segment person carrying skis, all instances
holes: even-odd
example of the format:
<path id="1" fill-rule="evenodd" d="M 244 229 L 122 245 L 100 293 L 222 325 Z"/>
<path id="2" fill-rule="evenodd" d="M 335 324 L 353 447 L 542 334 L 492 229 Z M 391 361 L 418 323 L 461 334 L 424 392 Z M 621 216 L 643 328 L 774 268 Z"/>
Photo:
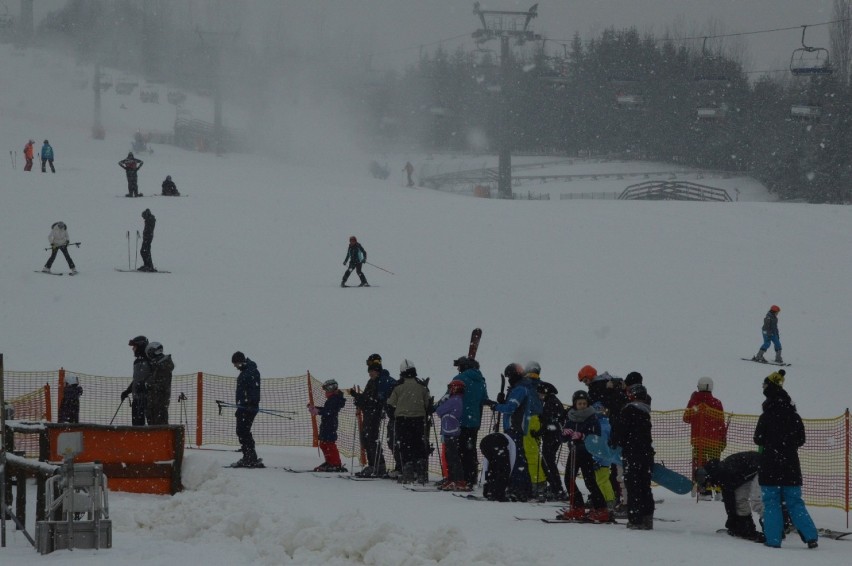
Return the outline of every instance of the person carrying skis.
<path id="1" fill-rule="evenodd" d="M 562 434 L 566 441 L 570 443 L 572 464 L 566 470 L 565 485 L 571 487 L 569 497 L 569 506 L 559 518 L 567 520 L 586 520 L 597 523 L 609 522 L 612 518 L 596 479 L 597 464 L 586 448 L 584 440 L 586 435 L 600 435 L 601 432 L 596 410 L 589 405 L 589 394 L 583 390 L 577 390 L 572 397 L 572 406 L 567 412 Z M 578 472 L 582 473 L 590 497 L 591 509 L 586 515 L 582 494 L 575 488 Z"/>
<path id="2" fill-rule="evenodd" d="M 146 410 L 147 398 L 146 385 L 153 371 L 151 363 L 147 356 L 146 349 L 149 343 L 147 337 L 140 335 L 129 340 L 128 344 L 133 350 L 135 358 L 133 364 L 133 375 L 131 383 L 121 394 L 122 403 L 129 395 L 133 395 L 131 402 L 131 421 L 133 426 L 146 426 Z"/>
<path id="3" fill-rule="evenodd" d="M 51 254 L 42 271 L 46 273 L 50 273 L 52 265 L 59 251 L 62 252 L 71 271 L 71 276 L 77 273 L 75 265 L 68 252 L 69 238 L 66 224 L 60 220 L 52 225 L 48 238 L 51 248 Z"/>
<path id="4" fill-rule="evenodd" d="M 428 483 L 428 451 L 424 437 L 427 414 L 432 412 L 432 403 L 428 387 L 417 376 L 416 368 L 410 360 L 404 359 L 400 366 L 400 383 L 395 386 L 386 403 L 394 409 L 396 442 L 402 465 L 402 483 L 416 482 L 423 484 Z"/>
<path id="5" fill-rule="evenodd" d="M 477 484 L 479 466 L 476 443 L 481 425 L 483 405 L 488 398 L 487 388 L 485 379 L 481 372 L 477 361 L 466 356 L 461 356 L 453 362 L 459 373 L 452 379 L 462 382 L 464 386 L 463 407 L 458 444 L 458 451 L 462 469 L 462 478 L 471 489 Z"/>
<path id="6" fill-rule="evenodd" d="M 161 186 L 162 190 L 162 196 L 180 196 L 175 184 L 172 179 L 170 175 L 168 175 L 163 182 Z"/>
<path id="7" fill-rule="evenodd" d="M 369 287 L 369 284 L 362 272 L 362 265 L 367 261 L 367 254 L 364 248 L 357 240 L 355 236 L 350 236 L 348 249 L 343 263 L 345 266 L 348 262 L 348 267 L 342 278 L 340 287 L 347 287 L 346 282 L 354 269 L 357 273 L 361 282 L 359 287 Z"/>
<path id="8" fill-rule="evenodd" d="M 776 305 L 772 305 L 764 318 L 762 329 L 763 342 L 758 352 L 752 359 L 752 361 L 767 363 L 764 355 L 772 342 L 775 350 L 775 363 L 779 364 L 783 364 L 782 353 L 782 346 L 781 346 L 777 315 L 780 313 L 780 307 Z"/>
<path id="9" fill-rule="evenodd" d="M 140 266 L 137 271 L 148 272 L 157 272 L 153 265 L 151 254 L 151 245 L 154 235 L 154 231 L 156 223 L 156 217 L 151 213 L 150 209 L 145 209 L 141 215 L 144 220 L 143 237 L 140 249 L 140 254 L 143 260 L 143 266 Z"/>
<path id="10" fill-rule="evenodd" d="M 709 377 L 700 377 L 697 383 L 697 391 L 693 392 L 682 417 L 684 423 L 690 424 L 691 430 L 690 440 L 692 447 L 692 463 L 693 481 L 696 481 L 696 470 L 712 459 L 718 460 L 726 447 L 727 428 L 723 406 L 720 400 L 713 396 L 714 381 Z M 711 500 L 713 496 L 713 484 L 705 484 L 703 491 L 698 493 L 698 497 L 703 500 Z"/>
<path id="11" fill-rule="evenodd" d="M 150 361 L 152 371 L 146 383 L 147 402 L 145 412 L 147 425 L 167 425 L 171 391 L 172 373 L 175 367 L 171 356 L 163 353 L 163 346 L 158 342 L 150 342 L 145 349 L 146 355 Z"/>
<path id="12" fill-rule="evenodd" d="M 558 392 L 557 388 L 549 383 L 542 381 L 538 383 L 537 391 L 542 403 L 543 409 L 540 419 L 541 457 L 541 463 L 548 485 L 548 492 L 545 499 L 554 500 L 567 500 L 567 494 L 563 488 L 562 481 L 557 465 L 557 454 L 562 442 L 561 424 L 565 417 L 565 408 L 557 396 Z"/>
<path id="13" fill-rule="evenodd" d="M 503 429 L 513 442 L 516 448 L 516 453 L 511 473 L 510 483 L 506 496 L 510 501 L 526 501 L 530 498 L 532 491 L 532 484 L 528 469 L 528 465 L 523 449 L 523 439 L 529 429 L 530 409 L 529 395 L 530 389 L 527 384 L 531 381 L 525 376 L 523 367 L 519 364 L 511 363 L 504 370 L 503 374 L 509 382 L 509 388 L 506 394 L 502 392 L 498 393 L 496 402 L 490 402 L 491 409 L 503 415 Z"/>
<path id="14" fill-rule="evenodd" d="M 387 400 L 397 382 L 382 365 L 382 357 L 378 354 L 371 354 L 366 361 L 369 379 L 363 390 L 359 393 L 354 386 L 349 390 L 355 406 L 361 413 L 360 444 L 367 456 L 368 465 L 354 475 L 361 477 L 384 477 L 387 473 L 380 435 L 382 421 L 387 411 L 389 419 L 393 420 L 393 408 L 387 406 Z M 387 429 L 389 438 L 391 426 L 389 422 Z M 396 457 L 396 451 L 392 445 Z"/>
<path id="15" fill-rule="evenodd" d="M 651 480 L 655 454 L 652 443 L 650 407 L 647 402 L 648 396 L 645 386 L 637 383 L 629 387 L 626 391 L 628 402 L 622 410 L 619 419 L 619 426 L 612 431 L 611 444 L 616 447 L 621 446 L 624 469 L 624 477 L 627 494 L 628 520 L 627 528 L 637 530 L 653 530 L 654 501 L 651 486 Z"/>
<path id="16" fill-rule="evenodd" d="M 29 139 L 25 146 L 23 150 L 23 154 L 25 159 L 24 171 L 30 172 L 32 170 L 34 154 L 34 140 Z"/>
<path id="17" fill-rule="evenodd" d="M 125 170 L 128 186 L 128 192 L 127 197 L 139 197 L 144 195 L 138 192 L 138 172 L 144 164 L 143 161 L 135 158 L 132 152 L 129 152 L 126 158 L 118 162 L 119 166 Z"/>
<path id="18" fill-rule="evenodd" d="M 725 527 L 731 536 L 753 540 L 757 542 L 765 542 L 765 536 L 758 531 L 752 517 L 752 512 L 757 512 L 762 520 L 763 512 L 758 477 L 760 454 L 755 451 L 746 451 L 730 455 L 723 460 L 711 459 L 696 471 L 696 479 L 700 489 L 709 484 L 720 486 L 727 517 Z"/>
<path id="19" fill-rule="evenodd" d="M 466 390 L 464 382 L 458 379 L 453 379 L 448 386 L 448 393 L 436 404 L 435 413 L 441 418 L 441 433 L 443 441 L 445 461 L 448 473 L 447 480 L 439 489 L 446 491 L 471 491 L 472 487 L 464 478 L 464 471 L 460 454 L 460 423 L 463 417 L 463 398 Z"/>
<path id="20" fill-rule="evenodd" d="M 800 495 L 803 480 L 798 451 L 806 442 L 804 425 L 789 395 L 783 388 L 786 372 L 780 369 L 766 377 L 763 382 L 763 393 L 766 398 L 762 405 L 762 413 L 758 420 L 753 438 L 760 451 L 758 479 L 761 488 L 764 511 L 765 546 L 780 548 L 783 534 L 782 502 L 786 504 L 790 517 L 800 536 L 810 549 L 818 548 L 818 532 Z"/>
<path id="21" fill-rule="evenodd" d="M 261 389 L 261 376 L 254 361 L 248 358 L 240 350 L 232 354 L 232 363 L 240 372 L 236 380 L 235 403 L 237 407 L 235 414 L 236 420 L 236 433 L 243 457 L 230 466 L 237 468 L 265 468 L 262 459 L 258 458 L 255 448 L 255 443 L 251 430 L 254 421 L 258 413 Z"/>
<path id="22" fill-rule="evenodd" d="M 42 172 L 46 172 L 46 165 L 49 164 L 51 169 L 52 173 L 55 173 L 54 160 L 54 152 L 52 147 L 49 143 L 48 140 L 44 140 L 43 145 L 40 152 L 42 164 L 41 169 Z"/>
<path id="23" fill-rule="evenodd" d="M 320 416 L 321 420 L 318 433 L 319 447 L 324 456 L 324 462 L 315 468 L 315 472 L 346 472 L 347 470 L 342 463 L 336 443 L 338 436 L 338 415 L 346 403 L 343 392 L 339 390 L 337 380 L 330 379 L 325 381 L 322 385 L 326 400 L 324 406 L 318 406 L 308 403 L 307 407 L 312 416 Z"/>
<path id="24" fill-rule="evenodd" d="M 79 384 L 78 376 L 69 373 L 65 378 L 61 401 L 60 403 L 57 422 L 62 423 L 79 423 L 80 399 L 83 392 L 82 388 Z"/>

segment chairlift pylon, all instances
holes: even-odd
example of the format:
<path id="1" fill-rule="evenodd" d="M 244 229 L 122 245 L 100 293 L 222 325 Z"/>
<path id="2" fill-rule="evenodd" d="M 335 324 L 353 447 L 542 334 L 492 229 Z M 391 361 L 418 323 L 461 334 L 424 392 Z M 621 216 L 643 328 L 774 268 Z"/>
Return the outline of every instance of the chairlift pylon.
<path id="1" fill-rule="evenodd" d="M 807 25 L 803 25 L 802 30 L 801 47 L 794 50 L 791 56 L 790 67 L 790 71 L 794 76 L 821 75 L 828 75 L 833 73 L 833 69 L 831 68 L 829 52 L 826 48 L 808 46 L 805 42 L 805 38 Z"/>

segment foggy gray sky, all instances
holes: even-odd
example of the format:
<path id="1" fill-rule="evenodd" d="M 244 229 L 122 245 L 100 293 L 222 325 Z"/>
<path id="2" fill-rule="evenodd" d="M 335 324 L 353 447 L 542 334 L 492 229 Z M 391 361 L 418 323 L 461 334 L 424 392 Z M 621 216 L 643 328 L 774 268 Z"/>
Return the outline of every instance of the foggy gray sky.
<path id="1" fill-rule="evenodd" d="M 459 45 L 474 47 L 469 36 L 480 24 L 472 12 L 473 0 L 227 0 L 171 0 L 171 6 L 184 5 L 183 16 L 190 14 L 197 25 L 214 6 L 225 6 L 243 18 L 240 35 L 258 38 L 271 35 L 307 50 L 318 47 L 347 61 L 372 52 L 372 67 L 380 69 L 397 68 L 417 60 L 419 44 L 434 51 L 436 41 L 464 34 L 464 38 L 446 42 L 445 47 L 452 51 Z M 715 21 L 717 32 L 732 33 L 824 22 L 832 19 L 832 0 L 540 0 L 539 17 L 531 24 L 534 31 L 554 40 L 569 40 L 577 31 L 586 40 L 610 25 L 619 28 L 631 26 L 660 35 L 670 26 L 678 25 L 681 32 L 689 35 L 706 33 L 711 22 Z M 746 70 L 786 68 L 792 50 L 799 46 L 800 30 L 745 36 L 740 40 L 747 49 Z M 483 9 L 527 10 L 536 0 L 482 0 Z M 828 26 L 808 29 L 808 44 L 828 47 Z M 37 17 L 64 4 L 66 0 L 40 0 L 35 3 Z M 17 13 L 19 1 L 5 0 L 11 12 Z"/>

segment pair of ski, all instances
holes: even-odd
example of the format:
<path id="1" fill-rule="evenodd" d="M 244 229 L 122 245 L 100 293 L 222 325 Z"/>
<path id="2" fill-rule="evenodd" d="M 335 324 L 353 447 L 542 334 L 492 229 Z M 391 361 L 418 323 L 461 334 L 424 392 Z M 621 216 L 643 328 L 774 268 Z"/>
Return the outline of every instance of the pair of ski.
<path id="1" fill-rule="evenodd" d="M 771 365 L 783 367 L 787 367 L 791 365 L 790 363 L 778 362 L 773 361 L 769 360 L 762 361 L 751 358 L 745 358 L 744 356 L 741 360 L 745 361 L 749 361 L 765 365 Z"/>
<path id="2" fill-rule="evenodd" d="M 66 274 L 67 273 L 61 272 L 57 272 L 38 270 L 33 271 L 36 273 L 42 273 L 57 276 L 62 276 Z M 67 275 L 71 276 L 75 276 L 78 272 L 68 272 Z"/>

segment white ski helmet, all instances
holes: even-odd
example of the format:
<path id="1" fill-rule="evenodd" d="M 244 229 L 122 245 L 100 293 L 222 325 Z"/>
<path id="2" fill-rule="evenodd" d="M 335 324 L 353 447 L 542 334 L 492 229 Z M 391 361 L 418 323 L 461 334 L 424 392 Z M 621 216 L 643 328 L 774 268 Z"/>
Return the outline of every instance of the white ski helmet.
<path id="1" fill-rule="evenodd" d="M 163 347 L 161 343 L 157 342 L 150 342 L 146 348 L 145 352 L 149 359 L 154 359 L 159 357 L 163 355 Z"/>
<path id="2" fill-rule="evenodd" d="M 79 384 L 77 375 L 72 373 L 70 373 L 66 375 L 65 380 L 65 384 L 68 385 L 75 385 Z"/>
<path id="3" fill-rule="evenodd" d="M 416 369 L 413 363 L 408 359 L 404 359 L 400 365 L 400 377 L 416 377 Z"/>
<path id="4" fill-rule="evenodd" d="M 697 387 L 698 391 L 703 391 L 712 392 L 714 385 L 712 378 L 708 377 L 700 377 L 697 383 Z"/>
<path id="5" fill-rule="evenodd" d="M 335 379 L 330 379 L 323 382 L 322 387 L 323 390 L 328 392 L 330 391 L 334 391 L 338 389 L 338 383 Z"/>

